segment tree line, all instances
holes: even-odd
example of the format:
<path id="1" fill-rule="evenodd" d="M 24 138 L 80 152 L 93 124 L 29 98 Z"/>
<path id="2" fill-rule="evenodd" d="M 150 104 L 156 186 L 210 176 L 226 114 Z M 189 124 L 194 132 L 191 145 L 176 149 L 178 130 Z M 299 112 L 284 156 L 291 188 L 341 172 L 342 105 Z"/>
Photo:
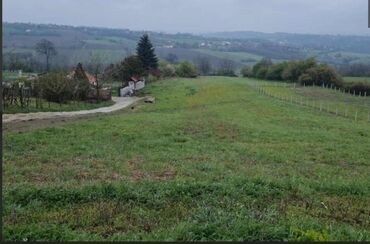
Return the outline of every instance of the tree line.
<path id="1" fill-rule="evenodd" d="M 346 83 L 336 69 L 324 63 L 318 63 L 314 58 L 310 58 L 303 60 L 286 61 L 277 63 L 273 63 L 270 59 L 264 58 L 252 67 L 246 66 L 241 70 L 241 74 L 245 77 L 251 77 L 260 79 L 298 83 L 302 85 L 313 86 L 311 85 L 322 86 L 331 86 L 344 89 L 357 94 L 366 94 L 370 95 L 370 84 L 359 82 Z"/>

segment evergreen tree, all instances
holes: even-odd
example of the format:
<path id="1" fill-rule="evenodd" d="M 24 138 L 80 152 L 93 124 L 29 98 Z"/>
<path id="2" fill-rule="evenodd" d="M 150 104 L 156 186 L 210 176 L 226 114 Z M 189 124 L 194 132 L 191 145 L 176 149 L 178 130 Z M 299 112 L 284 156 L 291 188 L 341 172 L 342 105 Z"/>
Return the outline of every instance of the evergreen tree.
<path id="1" fill-rule="evenodd" d="M 147 34 L 144 34 L 141 38 L 139 42 L 136 51 L 137 49 L 137 55 L 142 63 L 145 70 L 148 71 L 152 69 L 157 69 L 158 67 L 158 59 L 155 53 L 154 47 L 153 46 Z"/>

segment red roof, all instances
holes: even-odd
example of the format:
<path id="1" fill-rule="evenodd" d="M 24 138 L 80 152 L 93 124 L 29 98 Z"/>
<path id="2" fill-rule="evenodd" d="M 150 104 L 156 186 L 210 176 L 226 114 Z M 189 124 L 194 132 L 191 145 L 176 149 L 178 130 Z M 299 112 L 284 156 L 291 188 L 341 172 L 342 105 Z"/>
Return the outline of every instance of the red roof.
<path id="1" fill-rule="evenodd" d="M 85 74 L 88 79 L 88 80 L 90 83 L 90 84 L 94 85 L 96 84 L 96 80 L 95 76 L 85 71 Z M 75 73 L 75 69 L 73 69 L 69 74 L 70 77 L 74 77 Z"/>
<path id="2" fill-rule="evenodd" d="M 137 76 L 131 76 L 131 80 L 135 82 L 138 82 L 139 81 L 139 77 Z"/>

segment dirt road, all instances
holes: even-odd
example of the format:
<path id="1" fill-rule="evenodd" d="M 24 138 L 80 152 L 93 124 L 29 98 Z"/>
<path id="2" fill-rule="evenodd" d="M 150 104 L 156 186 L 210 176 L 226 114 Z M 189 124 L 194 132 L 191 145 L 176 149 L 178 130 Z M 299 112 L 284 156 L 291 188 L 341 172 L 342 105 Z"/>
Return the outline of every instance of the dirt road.
<path id="1" fill-rule="evenodd" d="M 15 122 L 35 120 L 49 119 L 66 118 L 90 114 L 103 113 L 110 113 L 127 107 L 143 98 L 135 97 L 112 97 L 115 104 L 111 106 L 88 110 L 79 111 L 65 112 L 44 112 L 28 113 L 8 114 L 4 114 L 2 119 L 4 124 Z"/>
<path id="2" fill-rule="evenodd" d="M 113 97 L 114 105 L 108 107 L 104 107 L 90 110 L 77 111 L 65 112 L 45 112 L 29 113 L 7 114 L 3 114 L 2 120 L 3 124 L 3 131 L 24 131 L 35 128 L 45 127 L 54 124 L 59 124 L 64 122 L 77 120 L 81 118 L 97 116 L 97 115 L 107 113 L 112 113 L 134 105 L 139 102 L 143 100 L 147 99 L 147 97 Z"/>

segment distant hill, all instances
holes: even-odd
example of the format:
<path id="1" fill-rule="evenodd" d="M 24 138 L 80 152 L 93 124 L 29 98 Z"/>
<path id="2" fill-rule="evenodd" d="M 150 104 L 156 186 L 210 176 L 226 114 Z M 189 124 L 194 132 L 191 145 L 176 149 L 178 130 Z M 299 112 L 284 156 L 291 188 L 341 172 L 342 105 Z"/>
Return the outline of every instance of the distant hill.
<path id="1" fill-rule="evenodd" d="M 356 36 L 334 35 L 323 35 L 301 34 L 279 33 L 265 33 L 245 31 L 241 31 L 237 32 L 229 32 L 207 33 L 202 36 L 209 37 L 213 37 L 227 39 L 242 39 L 246 40 L 254 39 L 265 40 L 278 43 L 301 48 L 306 48 L 317 49 L 323 51 L 332 51 L 353 52 L 370 54 L 370 36 Z"/>
<path id="2" fill-rule="evenodd" d="M 370 63 L 370 37 L 352 36 L 331 36 L 278 33 L 273 34 L 254 32 L 234 32 L 212 33 L 197 35 L 180 33 L 176 34 L 171 34 L 155 32 L 148 32 L 160 58 L 166 58 L 170 53 L 175 54 L 179 60 L 190 60 L 196 62 L 199 57 L 207 57 L 214 68 L 225 59 L 232 60 L 237 68 L 246 65 L 252 65 L 265 56 L 277 61 L 295 59 L 301 59 L 313 56 L 319 60 L 335 65 L 358 63 Z M 3 23 L 3 42 L 4 64 L 14 57 L 25 62 L 32 62 L 36 66 L 44 61 L 34 52 L 34 45 L 41 39 L 45 38 L 55 43 L 59 55 L 52 60 L 55 67 L 70 67 L 75 65 L 79 62 L 88 62 L 91 52 L 97 52 L 103 55 L 106 64 L 118 62 L 128 55 L 135 53 L 136 43 L 144 32 L 125 29 L 119 29 L 88 27 L 74 27 L 70 26 L 23 23 Z"/>

